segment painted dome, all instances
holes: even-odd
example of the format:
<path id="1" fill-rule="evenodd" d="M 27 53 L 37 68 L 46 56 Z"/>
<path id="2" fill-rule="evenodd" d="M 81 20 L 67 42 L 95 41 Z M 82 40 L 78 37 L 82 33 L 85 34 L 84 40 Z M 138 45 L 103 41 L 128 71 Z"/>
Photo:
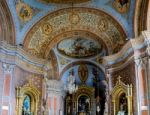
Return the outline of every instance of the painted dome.
<path id="1" fill-rule="evenodd" d="M 58 51 L 62 54 L 73 58 L 81 58 L 95 56 L 98 54 L 103 53 L 101 52 L 106 52 L 102 45 L 95 41 L 94 40 L 80 37 L 75 37 L 77 38 L 72 38 L 66 39 L 61 41 L 57 46 Z"/>

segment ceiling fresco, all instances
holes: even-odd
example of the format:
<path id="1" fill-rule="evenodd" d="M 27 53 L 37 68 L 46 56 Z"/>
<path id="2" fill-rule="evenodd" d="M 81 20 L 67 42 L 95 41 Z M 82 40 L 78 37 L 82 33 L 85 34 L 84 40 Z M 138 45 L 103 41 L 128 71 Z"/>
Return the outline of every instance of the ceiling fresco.
<path id="1" fill-rule="evenodd" d="M 22 44 L 25 37 L 27 33 L 32 27 L 35 24 L 43 17 L 52 12 L 57 10 L 65 8 L 72 7 L 72 5 L 70 4 L 53 4 L 49 3 L 49 4 L 42 2 L 40 1 L 42 0 L 7 0 L 7 2 L 8 4 L 14 20 L 16 29 L 16 44 Z M 78 4 L 74 4 L 74 7 L 82 7 L 95 8 L 105 12 L 112 16 L 121 24 L 125 31 L 128 38 L 133 37 L 133 24 L 134 10 L 135 0 L 92 0 L 90 1 L 86 0 L 82 0 L 85 1 L 89 1 L 84 3 Z M 78 22 L 78 20 L 80 20 L 77 15 L 76 15 L 71 16 L 74 17 L 73 19 Z M 44 0 L 47 1 L 53 1 L 51 0 Z M 101 21 L 104 23 L 106 22 Z M 52 0 L 54 1 L 56 0 Z"/>
<path id="2" fill-rule="evenodd" d="M 70 57 L 77 58 L 82 58 L 94 56 L 103 52 L 105 52 L 104 54 L 106 54 L 106 48 L 105 50 L 102 45 L 103 44 L 100 44 L 95 41 L 91 39 L 88 39 L 80 37 L 75 37 L 77 38 L 69 38 L 60 42 L 57 46 L 58 51 L 62 54 Z"/>
<path id="3" fill-rule="evenodd" d="M 36 1 L 41 1 L 47 3 L 55 3 L 64 4 L 68 3 L 66 4 L 73 3 L 75 4 L 76 3 L 81 3 L 86 2 L 91 0 L 38 0 Z"/>

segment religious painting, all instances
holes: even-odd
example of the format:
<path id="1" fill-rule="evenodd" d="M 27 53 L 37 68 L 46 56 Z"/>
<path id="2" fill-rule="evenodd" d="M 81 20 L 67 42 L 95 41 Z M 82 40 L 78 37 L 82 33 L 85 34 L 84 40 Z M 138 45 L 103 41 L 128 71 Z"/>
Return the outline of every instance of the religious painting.
<path id="1" fill-rule="evenodd" d="M 29 5 L 26 4 L 21 2 L 17 2 L 19 3 L 16 5 L 16 10 L 18 15 L 22 22 L 23 21 L 29 21 L 32 17 L 33 15 L 32 10 Z"/>
<path id="2" fill-rule="evenodd" d="M 130 0 L 114 0 L 113 5 L 116 10 L 121 13 L 126 13 L 128 11 L 130 4 Z"/>
<path id="3" fill-rule="evenodd" d="M 84 83 L 85 83 L 88 77 L 88 69 L 86 65 L 80 65 L 78 69 L 78 72 L 80 80 Z"/>
<path id="4" fill-rule="evenodd" d="M 91 39 L 81 38 L 83 37 L 78 37 L 76 38 L 70 38 L 62 41 L 58 44 L 57 48 L 60 53 L 66 56 L 68 56 L 74 58 L 82 58 L 87 57 L 94 56 L 101 53 L 103 48 L 103 46 L 97 42 Z"/>
<path id="5" fill-rule="evenodd" d="M 117 114 L 118 115 L 128 115 L 128 111 L 127 102 L 126 94 L 124 92 L 119 98 L 119 110 Z"/>
<path id="6" fill-rule="evenodd" d="M 31 100 L 29 95 L 26 95 L 24 99 L 23 104 L 22 115 L 30 115 L 31 113 Z"/>
<path id="7" fill-rule="evenodd" d="M 81 95 L 78 100 L 78 114 L 81 115 L 89 115 L 90 113 L 90 98 L 89 97 L 85 95 Z"/>

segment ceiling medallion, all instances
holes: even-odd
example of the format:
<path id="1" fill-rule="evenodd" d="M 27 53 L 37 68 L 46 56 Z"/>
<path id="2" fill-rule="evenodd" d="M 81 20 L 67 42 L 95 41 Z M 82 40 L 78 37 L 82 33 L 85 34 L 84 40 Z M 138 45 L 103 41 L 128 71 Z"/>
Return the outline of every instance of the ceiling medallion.
<path id="1" fill-rule="evenodd" d="M 61 3 L 65 4 L 74 3 L 81 3 L 86 2 L 91 0 L 41 0 L 39 1 L 43 1 L 47 3 Z"/>
<path id="2" fill-rule="evenodd" d="M 122 13 L 126 13 L 128 11 L 130 4 L 130 0 L 114 0 L 113 5 L 113 6 L 118 12 Z"/>
<path id="3" fill-rule="evenodd" d="M 73 14 L 70 14 L 69 19 L 71 24 L 75 24 L 79 23 L 80 19 L 79 15 L 75 13 L 71 13 Z"/>
<path id="4" fill-rule="evenodd" d="M 106 31 L 108 28 L 108 23 L 106 19 L 101 19 L 98 24 L 98 29 L 102 32 Z"/>
<path id="5" fill-rule="evenodd" d="M 47 35 L 49 35 L 52 31 L 53 30 L 51 25 L 48 23 L 44 23 L 42 27 L 42 32 Z"/>
<path id="6" fill-rule="evenodd" d="M 32 10 L 29 5 L 25 4 L 26 3 L 19 2 L 16 6 L 16 10 L 18 15 L 22 22 L 23 21 L 29 21 L 32 17 L 33 15 Z"/>

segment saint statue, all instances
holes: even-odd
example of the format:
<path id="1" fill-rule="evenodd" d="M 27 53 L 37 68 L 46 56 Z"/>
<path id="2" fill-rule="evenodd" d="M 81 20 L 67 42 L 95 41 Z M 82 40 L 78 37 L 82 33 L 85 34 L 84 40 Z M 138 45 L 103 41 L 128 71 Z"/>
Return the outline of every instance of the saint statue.
<path id="1" fill-rule="evenodd" d="M 118 115 L 127 115 L 128 114 L 127 109 L 127 100 L 125 94 L 122 94 L 119 101 L 120 105 L 119 103 L 120 107 L 120 109 L 117 114 Z"/>

